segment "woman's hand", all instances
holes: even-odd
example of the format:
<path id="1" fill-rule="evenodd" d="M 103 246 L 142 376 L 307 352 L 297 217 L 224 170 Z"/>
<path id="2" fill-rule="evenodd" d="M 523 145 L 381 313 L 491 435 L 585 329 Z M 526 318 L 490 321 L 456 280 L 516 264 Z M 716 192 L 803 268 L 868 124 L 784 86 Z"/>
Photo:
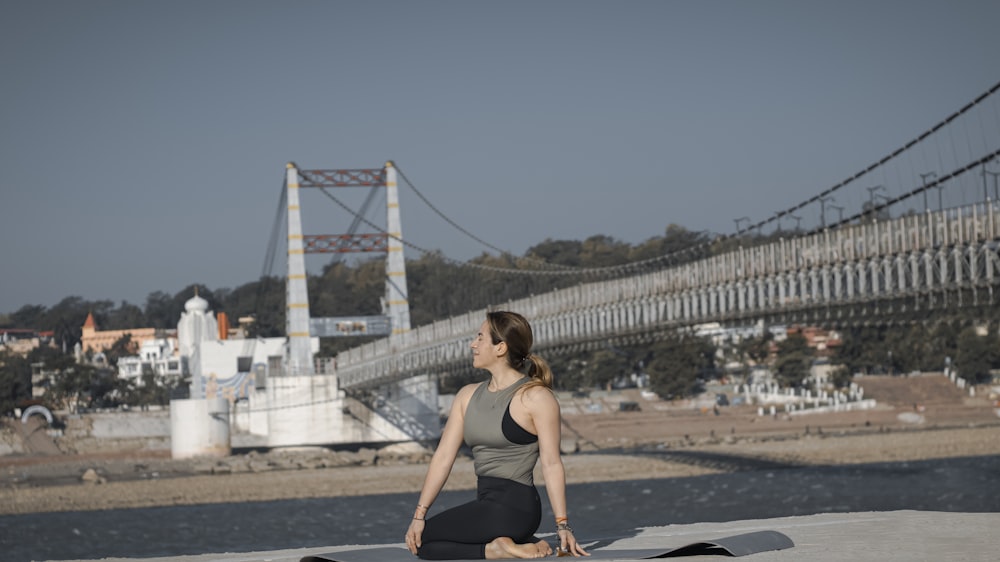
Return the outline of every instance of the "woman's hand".
<path id="1" fill-rule="evenodd" d="M 411 522 L 405 536 L 405 542 L 407 547 L 412 554 L 416 555 L 421 544 L 421 539 L 425 524 L 425 520 L 414 518 Z"/>
<path id="2" fill-rule="evenodd" d="M 561 529 L 557 531 L 560 541 L 560 556 L 590 556 L 577 542 L 572 530 L 567 528 L 568 529 Z"/>

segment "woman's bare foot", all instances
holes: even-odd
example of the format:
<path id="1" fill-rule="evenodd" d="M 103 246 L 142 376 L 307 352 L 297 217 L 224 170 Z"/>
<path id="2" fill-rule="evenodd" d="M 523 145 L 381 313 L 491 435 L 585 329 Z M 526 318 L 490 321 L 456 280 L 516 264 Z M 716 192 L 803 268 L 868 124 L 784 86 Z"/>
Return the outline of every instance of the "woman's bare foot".
<path id="1" fill-rule="evenodd" d="M 499 537 L 486 545 L 485 552 L 486 559 L 509 559 L 514 558 L 518 559 L 537 558 L 542 556 L 539 552 L 538 547 L 534 544 L 518 544 L 508 537 Z"/>

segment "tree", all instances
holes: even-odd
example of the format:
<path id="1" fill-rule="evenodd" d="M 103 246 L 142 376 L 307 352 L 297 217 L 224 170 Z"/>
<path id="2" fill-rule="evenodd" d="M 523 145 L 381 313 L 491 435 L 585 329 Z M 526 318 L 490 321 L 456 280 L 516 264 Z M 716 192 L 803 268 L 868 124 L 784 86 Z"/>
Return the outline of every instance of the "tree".
<path id="1" fill-rule="evenodd" d="M 175 309 L 173 300 L 168 294 L 161 291 L 156 291 L 151 293 L 147 297 L 145 307 L 145 316 L 150 325 L 149 327 L 164 329 L 176 327 L 180 317 L 180 313 L 183 309 Z"/>
<path id="2" fill-rule="evenodd" d="M 991 381 L 990 369 L 992 354 L 987 337 L 978 335 L 975 327 L 968 327 L 958 335 L 956 359 L 958 374 L 968 382 L 974 384 L 983 384 Z"/>
<path id="3" fill-rule="evenodd" d="M 90 384 L 85 396 L 87 406 L 91 408 L 116 408 L 124 403 L 129 385 L 127 381 L 118 377 L 115 369 L 109 368 L 96 368 L 90 379 Z"/>
<path id="4" fill-rule="evenodd" d="M 72 296 L 65 298 L 52 308 L 48 309 L 40 321 L 42 325 L 35 326 L 36 329 L 45 330 L 51 330 L 55 332 L 55 340 L 63 352 L 70 352 L 81 339 L 83 325 L 91 309 L 93 303 L 88 302 L 77 296 Z"/>
<path id="5" fill-rule="evenodd" d="M 781 387 L 801 387 L 809 375 L 813 357 L 812 351 L 809 347 L 806 338 L 800 333 L 789 334 L 786 339 L 778 343 L 775 364 L 775 378 Z"/>
<path id="6" fill-rule="evenodd" d="M 144 312 L 141 308 L 126 301 L 122 301 L 118 308 L 110 310 L 106 313 L 105 317 L 101 323 L 102 329 L 109 330 L 122 330 L 148 327 L 148 322 Z"/>
<path id="7" fill-rule="evenodd" d="M 529 257 L 533 257 L 549 263 L 570 266 L 581 266 L 582 243 L 578 241 L 545 239 L 546 240 L 529 248 L 524 255 Z"/>
<path id="8" fill-rule="evenodd" d="M 21 401 L 32 398 L 32 387 L 30 362 L 24 357 L 10 352 L 5 349 L 0 349 L 0 416 L 13 411 Z"/>
<path id="9" fill-rule="evenodd" d="M 43 321 L 47 308 L 40 305 L 26 305 L 10 315 L 9 320 L 10 327 L 17 328 L 31 328 L 38 329 L 43 325 Z"/>
<path id="10" fill-rule="evenodd" d="M 837 361 L 844 364 L 850 372 L 871 373 L 885 371 L 885 364 L 887 357 L 884 345 L 884 334 L 881 328 L 869 326 L 865 326 L 858 328 L 845 329 L 841 333 L 842 341 L 836 352 Z"/>
<path id="11" fill-rule="evenodd" d="M 593 352 L 583 370 L 583 388 L 605 388 L 616 378 L 632 371 L 633 363 L 629 356 L 620 350 L 608 347 Z"/>
<path id="12" fill-rule="evenodd" d="M 715 362 L 716 348 L 709 339 L 682 332 L 672 332 L 665 335 L 662 339 L 651 346 L 651 358 L 647 363 L 651 389 L 664 399 L 673 399 L 696 394 L 702 390 L 704 381 L 715 375 Z"/>
<path id="13" fill-rule="evenodd" d="M 583 243 L 581 249 L 581 262 L 588 267 L 605 267 L 627 263 L 630 246 L 611 237 L 602 235 L 588 237 Z"/>
<path id="14" fill-rule="evenodd" d="M 80 408 L 97 407 L 110 407 L 118 404 L 122 395 L 122 383 L 111 369 L 100 369 L 90 364 L 78 364 L 72 355 L 64 354 L 57 350 L 45 346 L 34 349 L 27 357 L 30 364 L 39 366 L 45 371 L 50 373 L 48 380 L 44 381 L 45 387 L 43 398 L 54 408 L 65 408 L 76 413 Z"/>
<path id="15" fill-rule="evenodd" d="M 126 333 L 112 344 L 110 348 L 105 351 L 105 356 L 110 367 L 117 367 L 119 358 L 135 355 L 136 353 L 135 345 L 132 341 L 131 334 Z"/>
<path id="16" fill-rule="evenodd" d="M 747 366 L 750 362 L 754 365 L 763 365 L 767 363 L 771 353 L 771 347 L 774 337 L 770 331 L 766 330 L 759 336 L 753 336 L 745 338 L 736 345 L 736 353 L 740 362 L 744 367 L 744 377 L 749 374 Z"/>
<path id="17" fill-rule="evenodd" d="M 184 381 L 179 381 L 175 384 L 156 376 L 151 369 L 145 369 L 141 375 L 139 384 L 130 384 L 120 388 L 125 402 L 130 405 L 144 408 L 151 405 L 167 405 L 174 389 L 181 385 Z"/>
<path id="18" fill-rule="evenodd" d="M 703 253 L 686 251 L 707 243 L 710 238 L 703 232 L 693 232 L 679 225 L 671 223 L 666 228 L 663 237 L 654 237 L 631 249 L 628 255 L 628 261 L 636 261 L 667 256 L 671 256 L 671 263 L 685 263 L 703 255 Z"/>
<path id="19" fill-rule="evenodd" d="M 87 364 L 76 364 L 72 362 L 55 367 L 55 373 L 45 393 L 45 399 L 55 407 L 68 409 L 72 413 L 78 413 L 82 407 L 87 407 L 90 403 L 90 391 L 97 373 L 97 368 Z M 46 365 L 51 370 L 52 366 Z"/>
<path id="20" fill-rule="evenodd" d="M 928 360 L 931 366 L 928 370 L 943 370 L 947 358 L 955 359 L 957 355 L 957 343 L 960 329 L 957 323 L 951 322 L 939 322 L 931 332 L 929 344 Z"/>
<path id="21" fill-rule="evenodd" d="M 226 296 L 222 306 L 232 320 L 238 321 L 240 317 L 253 317 L 254 321 L 249 327 L 249 335 L 255 337 L 278 337 L 284 334 L 285 312 L 285 280 L 275 277 L 265 277 L 256 281 L 242 285 L 231 291 L 224 292 Z"/>
<path id="22" fill-rule="evenodd" d="M 556 355 L 551 357 L 546 357 L 553 372 L 555 388 L 563 390 L 570 390 L 575 391 L 591 387 L 586 382 L 585 372 L 587 361 L 576 356 L 564 356 Z"/>
<path id="23" fill-rule="evenodd" d="M 838 366 L 831 371 L 829 377 L 829 382 L 837 389 L 849 387 L 853 379 L 853 376 L 847 368 L 843 366 Z"/>

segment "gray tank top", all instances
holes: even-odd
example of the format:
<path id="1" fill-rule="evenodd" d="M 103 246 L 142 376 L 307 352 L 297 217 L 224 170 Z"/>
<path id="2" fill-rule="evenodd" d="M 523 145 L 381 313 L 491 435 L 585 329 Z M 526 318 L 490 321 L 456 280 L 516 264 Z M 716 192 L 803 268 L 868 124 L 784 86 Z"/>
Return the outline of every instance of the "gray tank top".
<path id="1" fill-rule="evenodd" d="M 517 388 L 529 381 L 531 377 L 524 377 L 501 391 L 491 392 L 487 390 L 488 382 L 481 383 L 473 393 L 465 414 L 464 440 L 472 449 L 476 476 L 487 476 L 512 480 L 529 486 L 533 486 L 533 470 L 538 458 L 538 446 L 537 439 L 530 443 L 514 443 L 503 434 L 503 420 Z"/>

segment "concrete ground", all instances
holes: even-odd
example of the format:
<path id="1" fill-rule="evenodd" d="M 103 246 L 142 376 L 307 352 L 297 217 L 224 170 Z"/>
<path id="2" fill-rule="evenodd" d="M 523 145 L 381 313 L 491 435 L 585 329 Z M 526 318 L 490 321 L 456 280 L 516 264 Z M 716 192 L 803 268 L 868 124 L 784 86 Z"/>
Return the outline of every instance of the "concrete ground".
<path id="1" fill-rule="evenodd" d="M 657 547 L 675 548 L 691 543 L 762 530 L 779 531 L 791 538 L 795 546 L 787 550 L 758 553 L 744 557 L 748 562 L 807 560 L 816 562 L 851 561 L 1000 561 L 1000 544 L 995 535 L 1000 528 L 1000 513 L 957 513 L 909 511 L 823 514 L 770 519 L 676 525 L 641 529 L 633 536 L 620 539 L 605 548 L 633 549 Z M 135 559 L 105 558 L 104 562 L 298 562 L 302 556 L 360 548 L 356 546 L 330 546 L 326 547 L 244 553 L 222 553 L 185 556 Z M 729 559 L 723 556 L 698 556 L 699 561 Z"/>

